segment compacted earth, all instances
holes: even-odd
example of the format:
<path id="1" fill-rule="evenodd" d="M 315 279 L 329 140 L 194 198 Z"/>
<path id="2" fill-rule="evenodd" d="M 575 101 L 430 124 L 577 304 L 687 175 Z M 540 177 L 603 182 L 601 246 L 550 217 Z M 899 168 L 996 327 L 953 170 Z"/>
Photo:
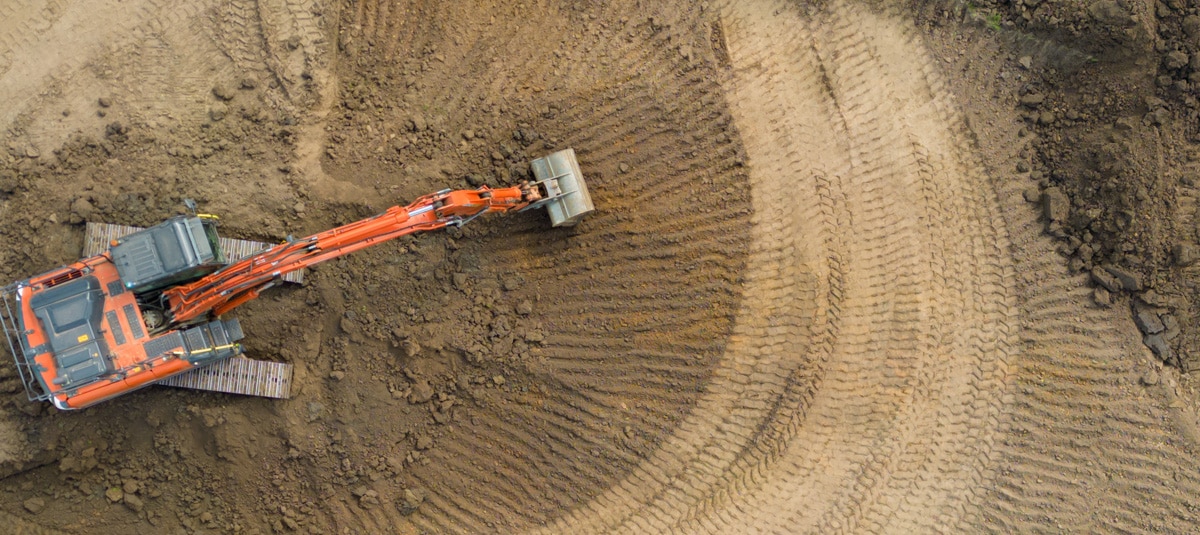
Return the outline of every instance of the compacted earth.
<path id="1" fill-rule="evenodd" d="M 1200 217 L 1200 5 L 1191 0 L 810 1 L 437 2 L 422 0 L 11 0 L 0 8 L 0 281 L 16 281 L 79 258 L 86 221 L 147 226 L 184 211 L 187 198 L 220 217 L 223 235 L 272 243 L 345 224 L 440 189 L 513 185 L 531 178 L 530 160 L 573 147 L 598 210 L 575 228 L 552 228 L 539 212 L 481 218 L 460 229 L 402 238 L 315 267 L 302 285 L 281 286 L 231 313 L 243 322 L 248 356 L 294 365 L 292 398 L 273 400 L 155 386 L 69 414 L 28 400 L 5 349 L 0 371 L 0 518 L 16 533 L 592 533 L 1193 531 L 1198 522 L 1200 385 Z"/>

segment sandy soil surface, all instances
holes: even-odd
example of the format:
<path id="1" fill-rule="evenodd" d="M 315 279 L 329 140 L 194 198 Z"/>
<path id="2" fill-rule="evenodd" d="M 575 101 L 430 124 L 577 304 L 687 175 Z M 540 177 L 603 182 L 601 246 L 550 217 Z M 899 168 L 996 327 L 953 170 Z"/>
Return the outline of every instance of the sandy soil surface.
<path id="1" fill-rule="evenodd" d="M 220 216 L 227 236 L 276 242 L 358 219 L 440 188 L 512 184 L 528 177 L 528 161 L 560 148 L 575 147 L 598 210 L 576 229 L 551 229 L 541 213 L 484 219 L 458 230 L 399 240 L 317 267 L 302 286 L 282 288 L 238 310 L 251 356 L 297 366 L 293 399 L 278 401 L 154 387 L 69 415 L 26 400 L 11 363 L 0 364 L 0 518 L 19 533 L 659 533 L 1194 531 L 1200 477 L 1193 461 L 1200 436 L 1200 310 L 1193 297 L 1200 274 L 1197 100 L 1200 81 L 1200 8 L 1185 0 L 1084 2 L 618 1 L 606 3 L 392 0 L 113 0 L 98 2 L 15 0 L 0 4 L 0 277 L 15 281 L 77 258 L 85 220 L 146 226 L 181 211 L 187 197 Z"/>

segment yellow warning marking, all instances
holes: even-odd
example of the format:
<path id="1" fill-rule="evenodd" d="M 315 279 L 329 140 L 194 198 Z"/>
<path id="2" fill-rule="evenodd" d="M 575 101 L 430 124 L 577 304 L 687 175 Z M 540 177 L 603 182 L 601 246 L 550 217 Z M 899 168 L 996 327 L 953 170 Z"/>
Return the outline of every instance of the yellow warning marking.
<path id="1" fill-rule="evenodd" d="M 77 343 L 83 343 L 88 341 L 89 339 L 89 335 L 87 334 L 82 334 L 84 335 L 80 335 L 77 339 Z"/>

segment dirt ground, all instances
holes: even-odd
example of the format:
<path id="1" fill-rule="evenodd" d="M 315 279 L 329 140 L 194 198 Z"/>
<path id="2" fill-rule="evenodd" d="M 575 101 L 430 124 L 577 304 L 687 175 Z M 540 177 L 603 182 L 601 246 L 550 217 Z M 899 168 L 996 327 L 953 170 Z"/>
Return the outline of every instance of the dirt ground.
<path id="1" fill-rule="evenodd" d="M 1198 522 L 1200 429 L 1200 353 L 1200 218 L 1200 6 L 1193 1 L 788 1 L 436 2 L 421 0 L 12 0 L 0 6 L 0 278 L 15 281 L 78 258 L 85 221 L 147 226 L 183 210 L 184 198 L 221 217 L 223 235 L 273 242 L 347 223 L 438 189 L 510 184 L 529 178 L 528 161 L 563 147 L 575 148 L 598 211 L 574 229 L 553 229 L 538 212 L 482 219 L 460 230 L 402 239 L 314 268 L 303 286 L 283 287 L 239 309 L 250 357 L 295 364 L 293 397 L 281 401 L 154 387 L 72 414 L 27 401 L 11 362 L 0 362 L 0 518 L 17 533 L 405 533 L 1192 532 Z"/>

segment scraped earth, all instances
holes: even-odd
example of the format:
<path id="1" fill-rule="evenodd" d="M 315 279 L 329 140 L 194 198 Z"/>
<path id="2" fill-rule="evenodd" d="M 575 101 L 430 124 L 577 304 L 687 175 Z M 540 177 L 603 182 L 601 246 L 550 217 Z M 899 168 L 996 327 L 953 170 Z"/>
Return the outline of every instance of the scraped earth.
<path id="1" fill-rule="evenodd" d="M 220 216 L 227 236 L 273 242 L 350 222 L 438 189 L 513 184 L 529 178 L 528 161 L 563 147 L 575 148 L 598 210 L 575 229 L 551 229 L 541 213 L 485 218 L 458 230 L 399 240 L 314 268 L 303 286 L 284 287 L 239 309 L 250 356 L 296 365 L 294 396 L 280 401 L 153 387 L 75 414 L 28 402 L 11 363 L 0 365 L 0 508 L 6 524 L 27 533 L 880 532 L 1194 531 L 1200 387 L 1188 373 L 1198 361 L 1195 133 L 1200 11 L 1190 2 L 784 2 L 472 2 L 287 0 L 125 0 L 88 4 L 19 0 L 0 6 L 0 280 L 17 280 L 77 258 L 85 221 L 147 226 L 182 210 L 185 198 Z"/>

